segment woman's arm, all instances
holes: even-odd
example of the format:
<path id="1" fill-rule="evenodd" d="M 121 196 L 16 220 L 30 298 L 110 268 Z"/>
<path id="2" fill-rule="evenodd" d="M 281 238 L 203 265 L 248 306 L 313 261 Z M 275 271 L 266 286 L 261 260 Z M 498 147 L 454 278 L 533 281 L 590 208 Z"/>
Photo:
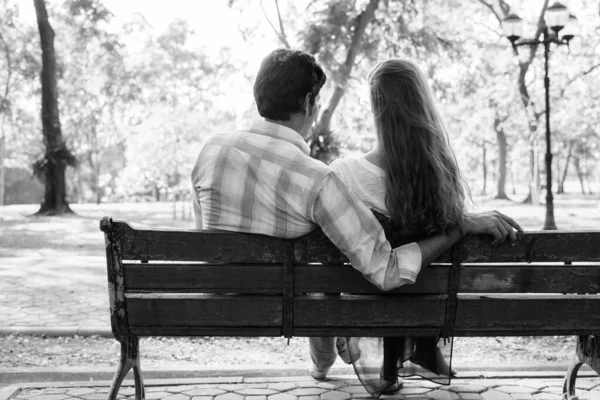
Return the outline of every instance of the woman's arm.
<path id="1" fill-rule="evenodd" d="M 508 236 L 509 240 L 512 246 L 516 242 L 517 238 L 514 228 L 521 232 L 523 231 L 519 224 L 509 217 L 497 211 L 486 211 L 488 212 L 472 213 L 467 214 L 465 221 L 458 226 L 453 228 L 445 234 L 437 235 L 417 242 L 421 250 L 422 256 L 422 267 L 427 266 L 455 244 L 466 234 L 488 234 L 494 236 L 493 245 L 498 245 L 504 242 Z"/>

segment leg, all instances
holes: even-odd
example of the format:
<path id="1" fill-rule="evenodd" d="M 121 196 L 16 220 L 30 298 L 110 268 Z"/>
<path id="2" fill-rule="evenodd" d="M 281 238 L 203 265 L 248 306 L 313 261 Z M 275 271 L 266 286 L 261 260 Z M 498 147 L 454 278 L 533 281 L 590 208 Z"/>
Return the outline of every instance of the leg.
<path id="1" fill-rule="evenodd" d="M 337 357 L 336 346 L 336 337 L 309 337 L 309 350 L 312 363 L 311 374 L 315 379 L 324 379 L 331 366 L 333 365 Z M 314 374 L 312 370 L 316 370 Z"/>
<path id="2" fill-rule="evenodd" d="M 398 378 L 398 367 L 402 365 L 403 354 L 405 349 L 405 344 L 406 338 L 402 337 L 383 337 L 383 365 L 380 380 L 381 394 L 395 394 L 400 388 L 401 381 Z"/>
<path id="3" fill-rule="evenodd" d="M 580 360 L 576 355 L 570 365 L 566 374 L 563 386 L 563 400 L 569 400 L 573 396 L 575 396 L 575 389 L 576 383 L 577 373 L 579 369 L 583 363 Z"/>
<path id="4" fill-rule="evenodd" d="M 347 338 L 345 337 L 337 337 L 336 342 L 336 347 L 338 356 L 347 364 L 351 364 L 352 362 L 347 343 Z"/>
<path id="5" fill-rule="evenodd" d="M 383 373 L 382 378 L 387 381 L 395 382 L 397 378 L 398 374 L 398 359 L 403 356 L 400 353 L 403 349 L 404 338 L 384 337 L 383 340 L 384 357 L 383 362 Z"/>

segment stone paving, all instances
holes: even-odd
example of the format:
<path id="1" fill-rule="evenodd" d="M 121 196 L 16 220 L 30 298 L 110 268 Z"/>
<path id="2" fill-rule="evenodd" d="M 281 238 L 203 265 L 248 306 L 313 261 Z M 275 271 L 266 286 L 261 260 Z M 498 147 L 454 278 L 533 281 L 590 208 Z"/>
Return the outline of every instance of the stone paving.
<path id="1" fill-rule="evenodd" d="M 146 385 L 146 399 L 181 400 L 331 400 L 372 399 L 359 382 L 351 376 L 346 376 L 318 382 L 308 377 L 274 378 L 207 378 L 192 384 L 172 381 L 158 381 Z M 508 379 L 454 379 L 451 386 L 439 386 L 427 381 L 416 379 L 407 379 L 398 394 L 382 397 L 386 399 L 427 400 L 560 400 L 563 380 L 558 378 L 512 378 Z M 83 400 L 106 399 L 108 392 L 107 381 L 103 384 L 94 384 L 84 382 L 77 384 L 56 384 L 52 387 L 35 386 L 5 389 L 5 395 L 0 394 L 0 400 L 35 400 L 39 399 L 54 400 L 78 399 Z M 600 377 L 579 378 L 577 383 L 579 399 L 600 400 Z M 130 386 L 123 386 L 118 395 L 118 399 L 134 399 L 134 388 Z"/>
<path id="2" fill-rule="evenodd" d="M 111 337 L 106 276 L 106 266 L 104 258 L 100 256 L 72 256 L 67 260 L 53 261 L 48 257 L 40 257 L 33 255 L 29 257 L 0 257 L 0 317 L 0 334 L 20 333 L 44 333 L 49 336 L 66 335 L 88 335 L 97 334 Z"/>

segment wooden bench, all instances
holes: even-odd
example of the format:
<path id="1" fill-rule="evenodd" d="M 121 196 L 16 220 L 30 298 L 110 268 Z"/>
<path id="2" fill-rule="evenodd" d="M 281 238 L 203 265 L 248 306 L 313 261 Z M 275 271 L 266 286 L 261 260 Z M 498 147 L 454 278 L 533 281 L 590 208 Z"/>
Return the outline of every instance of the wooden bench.
<path id="1" fill-rule="evenodd" d="M 134 371 L 136 399 L 144 398 L 144 387 L 140 370 L 138 338 L 145 336 L 386 336 L 418 335 L 465 336 L 525 336 L 578 335 L 577 356 L 565 375 L 564 394 L 574 396 L 577 371 L 584 362 L 600 374 L 600 232 L 535 232 L 520 234 L 516 245 L 491 246 L 489 237 L 466 237 L 421 273 L 417 282 L 389 292 L 381 292 L 361 276 L 319 230 L 293 241 L 258 235 L 221 232 L 135 229 L 126 223 L 104 217 L 99 225 L 105 234 L 112 332 L 121 345 L 121 358 L 108 398 L 115 399 L 123 378 L 130 369 Z M 331 296 L 309 296 L 312 292 L 336 294 Z"/>

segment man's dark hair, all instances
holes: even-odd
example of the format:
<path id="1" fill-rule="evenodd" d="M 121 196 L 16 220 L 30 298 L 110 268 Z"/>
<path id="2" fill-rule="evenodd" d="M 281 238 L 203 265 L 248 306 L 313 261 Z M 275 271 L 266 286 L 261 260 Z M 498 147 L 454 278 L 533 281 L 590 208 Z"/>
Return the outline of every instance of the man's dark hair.
<path id="1" fill-rule="evenodd" d="M 292 113 L 303 112 L 303 104 L 305 96 L 310 93 L 309 105 L 312 107 L 319 92 L 326 80 L 325 74 L 313 56 L 304 52 L 285 49 L 277 49 L 270 53 L 262 62 L 254 84 L 254 96 L 259 114 L 265 118 L 283 121 L 289 120 Z"/>

